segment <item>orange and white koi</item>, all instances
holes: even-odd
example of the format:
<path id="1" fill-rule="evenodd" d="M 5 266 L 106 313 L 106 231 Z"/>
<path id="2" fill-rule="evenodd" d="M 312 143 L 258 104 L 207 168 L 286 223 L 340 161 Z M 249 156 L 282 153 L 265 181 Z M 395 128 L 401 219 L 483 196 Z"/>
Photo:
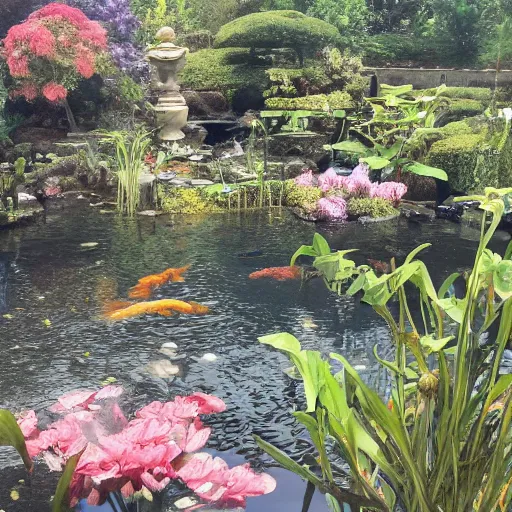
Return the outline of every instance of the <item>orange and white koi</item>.
<path id="1" fill-rule="evenodd" d="M 162 299 L 162 300 L 134 303 L 115 303 L 106 309 L 104 315 L 108 320 L 117 321 L 140 316 L 150 314 L 157 314 L 163 316 L 171 316 L 175 313 L 179 313 L 193 315 L 204 315 L 209 312 L 209 308 L 194 302 L 188 302 L 172 299 Z"/>

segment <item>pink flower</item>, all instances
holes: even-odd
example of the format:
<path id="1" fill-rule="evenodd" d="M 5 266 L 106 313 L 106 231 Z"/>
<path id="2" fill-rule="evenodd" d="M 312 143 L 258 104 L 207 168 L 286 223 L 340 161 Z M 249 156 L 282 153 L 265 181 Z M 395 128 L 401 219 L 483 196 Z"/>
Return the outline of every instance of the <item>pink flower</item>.
<path id="1" fill-rule="evenodd" d="M 7 60 L 7 64 L 11 75 L 16 78 L 22 78 L 30 76 L 29 63 L 29 58 L 25 55 L 21 55 L 19 56 L 9 56 Z"/>
<path id="2" fill-rule="evenodd" d="M 54 82 L 51 82 L 43 87 L 42 92 L 43 96 L 51 102 L 58 102 L 66 99 L 68 90 L 63 86 Z"/>
<path id="3" fill-rule="evenodd" d="M 356 196 L 361 197 L 365 197 L 369 195 L 371 190 L 372 184 L 369 178 L 369 173 L 368 168 L 364 165 L 360 165 L 355 168 L 350 176 L 346 178 L 345 185 L 350 194 Z"/>
<path id="4" fill-rule="evenodd" d="M 407 187 L 405 184 L 397 182 L 385 182 L 378 185 L 373 184 L 370 193 L 370 197 L 377 197 L 385 199 L 390 201 L 396 206 L 399 204 L 401 199 L 407 192 Z"/>
<path id="5" fill-rule="evenodd" d="M 80 74 L 87 79 L 92 77 L 95 71 L 95 57 L 93 52 L 83 45 L 79 45 L 77 48 L 77 52 L 75 60 L 75 65 L 78 72 Z"/>
<path id="6" fill-rule="evenodd" d="M 320 218 L 327 220 L 346 220 L 348 216 L 346 209 L 346 201 L 342 197 L 338 196 L 332 196 L 328 197 L 322 198 L 318 201 L 317 206 L 318 213 Z"/>
<path id="7" fill-rule="evenodd" d="M 55 48 L 56 40 L 53 34 L 45 27 L 39 24 L 38 24 L 32 34 L 30 38 L 29 45 L 30 51 L 35 55 L 39 57 L 49 57 L 53 56 L 55 52 Z"/>
<path id="8" fill-rule="evenodd" d="M 330 168 L 318 177 L 318 185 L 323 192 L 327 192 L 333 189 L 337 188 L 341 188 L 343 184 L 343 178 L 337 175 L 333 168 Z"/>
<path id="9" fill-rule="evenodd" d="M 208 414 L 219 413 L 226 411 L 226 405 L 220 398 L 200 392 L 196 392 L 191 395 L 185 398 L 185 402 L 196 403 L 198 407 L 198 413 L 208 415 Z"/>
<path id="10" fill-rule="evenodd" d="M 197 451 L 205 446 L 211 433 L 211 429 L 204 427 L 199 418 L 196 419 L 188 428 L 182 425 L 177 425 L 173 428 L 172 433 L 174 439 L 183 452 L 190 453 Z"/>
<path id="11" fill-rule="evenodd" d="M 314 184 L 313 170 L 307 170 L 300 175 L 295 178 L 294 181 L 295 184 L 301 186 L 313 186 Z"/>
<path id="12" fill-rule="evenodd" d="M 35 411 L 30 410 L 19 416 L 17 422 L 25 438 L 29 438 L 38 432 L 37 426 L 38 424 L 38 420 L 36 416 Z"/>

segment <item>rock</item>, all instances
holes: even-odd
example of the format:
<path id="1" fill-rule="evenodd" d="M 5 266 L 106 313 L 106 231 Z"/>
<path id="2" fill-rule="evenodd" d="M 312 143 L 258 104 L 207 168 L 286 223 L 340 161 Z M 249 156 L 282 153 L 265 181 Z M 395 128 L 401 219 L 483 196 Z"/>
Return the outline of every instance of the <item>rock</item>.
<path id="1" fill-rule="evenodd" d="M 37 201 L 37 199 L 35 196 L 25 193 L 22 192 L 18 193 L 18 200 L 20 203 L 25 202 L 30 202 Z"/>
<path id="2" fill-rule="evenodd" d="M 443 219 L 445 220 L 449 220 L 453 222 L 460 222 L 462 218 L 464 211 L 464 207 L 459 204 L 455 204 L 451 205 L 441 205 L 437 206 L 435 211 L 437 218 Z"/>
<path id="3" fill-rule="evenodd" d="M 162 354 L 168 357 L 172 358 L 176 356 L 177 354 L 176 350 L 171 348 L 160 348 L 159 351 Z"/>
<path id="4" fill-rule="evenodd" d="M 323 146 L 330 143 L 330 135 L 326 134 L 310 133 L 304 134 L 296 133 L 272 136 L 268 138 L 268 147 L 269 155 L 283 158 L 286 157 L 298 157 L 305 160 L 310 160 L 317 162 L 325 157 L 326 152 Z"/>
<path id="5" fill-rule="evenodd" d="M 24 158 L 28 162 L 32 161 L 34 155 L 35 157 L 35 152 L 32 143 L 29 142 L 25 143 L 16 144 L 12 150 L 10 158 L 12 162 L 16 161 L 19 158 Z"/>
<path id="6" fill-rule="evenodd" d="M 191 185 L 191 180 L 185 179 L 178 178 L 171 180 L 169 183 L 174 186 L 177 187 L 190 187 Z"/>
<path id="7" fill-rule="evenodd" d="M 400 206 L 401 215 L 406 218 L 410 220 L 419 222 L 424 221 L 429 222 L 434 220 L 436 216 L 436 212 L 423 206 L 413 204 L 409 203 L 402 203 Z"/>
<path id="8" fill-rule="evenodd" d="M 178 349 L 178 345 L 176 343 L 172 342 L 167 342 L 163 344 L 161 348 Z"/>
<path id="9" fill-rule="evenodd" d="M 435 201 L 437 198 L 437 188 L 436 181 L 432 178 L 421 176 L 409 172 L 407 173 L 402 173 L 400 181 L 406 185 L 408 189 L 404 198 L 411 201 Z"/>
<path id="10" fill-rule="evenodd" d="M 224 95 L 218 91 L 193 91 L 187 90 L 181 92 L 186 101 L 189 108 L 189 114 L 190 118 L 211 119 L 218 119 L 224 117 L 231 117 L 229 104 Z"/>
<path id="11" fill-rule="evenodd" d="M 284 179 L 292 179 L 300 175 L 303 171 L 311 169 L 311 170 L 315 171 L 319 170 L 317 166 L 312 160 L 307 160 L 295 158 L 284 164 Z"/>
<path id="12" fill-rule="evenodd" d="M 297 207 L 293 207 L 289 209 L 293 214 L 301 220 L 309 222 L 316 222 L 320 219 L 313 214 L 310 214 L 305 212 L 299 208 Z"/>
<path id="13" fill-rule="evenodd" d="M 64 143 L 55 143 L 51 146 L 53 151 L 57 157 L 62 157 L 71 156 L 75 155 L 81 151 L 86 151 L 88 147 L 87 143 L 83 142 L 71 143 L 68 142 Z M 50 155 L 46 155 L 48 159 Z"/>
<path id="14" fill-rule="evenodd" d="M 205 179 L 192 179 L 191 181 L 190 179 L 190 184 L 195 187 L 199 187 L 213 185 L 214 183 L 213 181 Z"/>
<path id="15" fill-rule="evenodd" d="M 211 353 L 206 353 L 201 357 L 201 361 L 208 362 L 215 362 L 218 358 L 215 354 Z"/>
<path id="16" fill-rule="evenodd" d="M 97 242 L 84 242 L 86 243 L 82 243 L 79 245 L 83 248 L 94 248 L 98 246 L 100 244 Z"/>
<path id="17" fill-rule="evenodd" d="M 152 217 L 156 217 L 164 214 L 164 212 L 153 210 L 143 210 L 145 211 L 138 212 L 137 215 L 141 216 Z"/>
<path id="18" fill-rule="evenodd" d="M 175 507 L 180 510 L 186 509 L 192 507 L 198 503 L 198 500 L 194 498 L 190 497 L 184 497 L 182 498 L 181 498 L 175 502 L 174 503 L 174 507 Z"/>
<path id="19" fill-rule="evenodd" d="M 200 125 L 192 123 L 188 123 L 182 130 L 185 135 L 185 139 L 184 143 L 189 146 L 193 148 L 197 148 L 201 147 L 205 140 L 208 134 L 208 132 L 205 128 Z"/>
<path id="20" fill-rule="evenodd" d="M 179 366 L 171 364 L 173 363 L 167 359 L 163 359 L 150 362 L 146 367 L 146 371 L 151 375 L 155 377 L 162 378 L 170 378 L 175 376 L 179 374 L 180 370 Z"/>

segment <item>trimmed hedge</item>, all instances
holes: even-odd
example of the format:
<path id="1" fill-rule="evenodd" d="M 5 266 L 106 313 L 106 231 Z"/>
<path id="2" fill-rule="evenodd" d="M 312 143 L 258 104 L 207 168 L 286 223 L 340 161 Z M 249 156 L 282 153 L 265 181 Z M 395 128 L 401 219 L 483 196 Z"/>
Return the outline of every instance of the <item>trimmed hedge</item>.
<path id="1" fill-rule="evenodd" d="M 326 111 L 330 109 L 337 109 L 352 108 L 354 105 L 352 98 L 347 92 L 341 91 L 337 91 L 327 95 L 324 94 L 293 98 L 270 98 L 265 101 L 266 108 L 272 110 L 309 110 Z"/>
<path id="2" fill-rule="evenodd" d="M 197 90 L 216 90 L 230 94 L 238 90 L 249 88 L 254 89 L 261 93 L 270 85 L 264 67 L 256 65 L 249 55 L 249 50 L 242 48 L 225 48 L 223 49 L 205 49 L 188 55 L 186 65 L 180 75 L 182 86 Z"/>
<path id="3" fill-rule="evenodd" d="M 446 87 L 440 94 L 440 96 L 455 99 L 462 99 L 477 100 L 484 103 L 491 103 L 493 91 L 488 88 L 466 87 Z M 436 94 L 437 89 L 424 89 L 426 90 L 414 91 L 422 95 L 430 96 Z"/>
<path id="4" fill-rule="evenodd" d="M 340 34 L 337 28 L 330 24 L 319 19 L 307 16 L 297 11 L 284 10 L 253 13 L 237 19 L 223 26 L 219 31 L 215 40 L 215 48 L 231 47 L 262 48 L 294 48 L 303 51 L 319 49 L 328 45 L 340 43 Z"/>

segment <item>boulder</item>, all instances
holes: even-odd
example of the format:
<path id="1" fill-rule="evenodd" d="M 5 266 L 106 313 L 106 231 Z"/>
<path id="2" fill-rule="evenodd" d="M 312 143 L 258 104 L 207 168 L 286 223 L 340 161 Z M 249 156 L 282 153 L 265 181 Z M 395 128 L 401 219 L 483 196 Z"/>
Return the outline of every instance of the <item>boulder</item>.
<path id="1" fill-rule="evenodd" d="M 292 179 L 300 175 L 304 170 L 308 170 L 310 169 L 316 172 L 319 169 L 314 161 L 298 158 L 293 158 L 284 164 L 284 179 Z"/>
<path id="2" fill-rule="evenodd" d="M 229 104 L 224 95 L 218 91 L 197 91 L 185 90 L 182 94 L 186 101 L 189 108 L 189 116 L 192 120 L 193 118 L 208 119 L 216 119 L 228 117 L 232 117 L 230 110 Z"/>
<path id="3" fill-rule="evenodd" d="M 413 222 L 430 222 L 434 220 L 436 216 L 436 212 L 432 209 L 427 208 L 421 205 L 409 203 L 402 203 L 400 206 L 401 215 L 409 220 Z"/>
<path id="4" fill-rule="evenodd" d="M 269 155 L 282 158 L 289 157 L 296 157 L 315 162 L 319 162 L 325 156 L 326 152 L 323 146 L 330 143 L 330 135 L 314 133 L 290 133 L 292 134 L 270 136 L 268 140 L 268 149 Z"/>

